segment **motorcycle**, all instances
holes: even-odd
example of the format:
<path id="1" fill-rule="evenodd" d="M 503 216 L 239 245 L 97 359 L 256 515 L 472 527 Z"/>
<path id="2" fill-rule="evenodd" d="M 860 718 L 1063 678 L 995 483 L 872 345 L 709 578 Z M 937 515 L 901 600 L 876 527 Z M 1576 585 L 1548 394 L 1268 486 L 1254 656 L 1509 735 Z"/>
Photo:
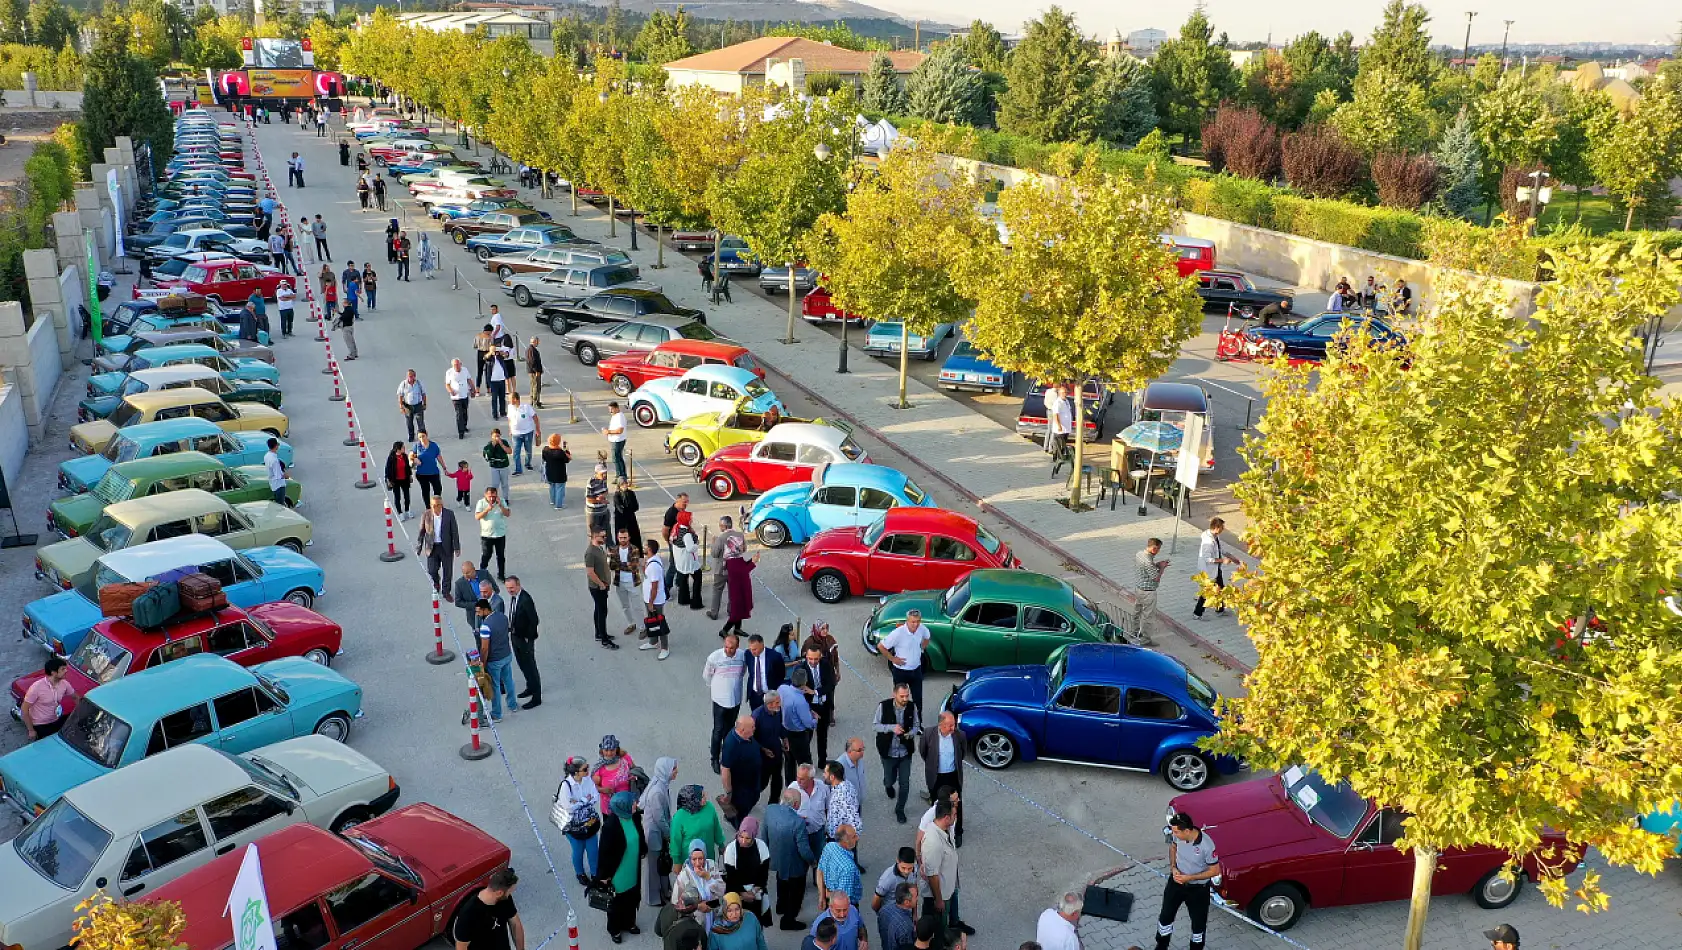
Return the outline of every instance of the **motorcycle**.
<path id="1" fill-rule="evenodd" d="M 1245 332 L 1255 315 L 1236 311 L 1234 305 L 1229 305 L 1225 321 L 1219 334 L 1214 358 L 1220 362 L 1233 361 L 1245 362 L 1269 359 L 1277 353 L 1275 347 L 1265 340 L 1249 336 Z M 1235 317 L 1240 321 L 1238 328 L 1233 328 L 1232 322 Z"/>

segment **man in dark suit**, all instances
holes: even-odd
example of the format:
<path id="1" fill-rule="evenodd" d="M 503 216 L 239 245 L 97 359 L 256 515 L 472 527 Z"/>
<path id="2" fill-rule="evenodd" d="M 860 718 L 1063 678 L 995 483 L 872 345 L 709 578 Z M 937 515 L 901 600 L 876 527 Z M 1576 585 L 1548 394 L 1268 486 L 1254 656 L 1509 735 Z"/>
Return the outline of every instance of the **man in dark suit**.
<path id="1" fill-rule="evenodd" d="M 767 650 L 761 635 L 755 634 L 748 637 L 748 651 L 744 671 L 744 681 L 748 703 L 751 711 L 757 711 L 763 703 L 765 694 L 775 692 L 784 681 L 785 660 L 778 652 Z"/>
<path id="2" fill-rule="evenodd" d="M 520 669 L 527 689 L 518 696 L 529 700 L 521 706 L 528 710 L 541 705 L 541 679 L 535 656 L 535 642 L 538 637 L 539 617 L 532 596 L 524 590 L 518 577 L 510 574 L 505 583 L 508 598 L 506 607 L 509 616 L 511 645 L 516 663 Z"/>
<path id="3" fill-rule="evenodd" d="M 460 542 L 456 519 L 453 512 L 444 507 L 442 495 L 436 494 L 431 498 L 430 506 L 423 516 L 419 531 L 416 554 L 425 558 L 429 575 L 435 592 L 443 593 L 443 585 L 450 574 L 448 569 L 460 552 Z"/>
<path id="4" fill-rule="evenodd" d="M 967 736 L 958 726 L 956 717 L 952 712 L 942 711 L 935 730 L 925 730 L 922 736 L 919 753 L 923 761 L 927 793 L 931 801 L 941 788 L 946 787 L 962 792 L 963 764 L 967 751 Z M 960 795 L 960 802 L 953 830 L 955 843 L 961 846 L 963 808 Z"/>
<path id="5" fill-rule="evenodd" d="M 822 660 L 822 649 L 814 644 L 805 649 L 803 658 L 797 666 L 807 671 L 810 684 L 803 689 L 816 722 L 814 731 L 817 737 L 817 762 L 829 762 L 828 749 L 828 731 L 833 718 L 833 692 L 835 685 L 834 677 Z"/>

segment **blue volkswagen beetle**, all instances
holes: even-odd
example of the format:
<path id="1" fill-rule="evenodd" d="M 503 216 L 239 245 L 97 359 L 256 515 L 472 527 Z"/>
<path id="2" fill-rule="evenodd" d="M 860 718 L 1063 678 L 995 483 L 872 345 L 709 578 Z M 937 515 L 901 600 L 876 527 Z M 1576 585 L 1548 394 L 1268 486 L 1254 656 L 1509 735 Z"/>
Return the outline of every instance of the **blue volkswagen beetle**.
<path id="1" fill-rule="evenodd" d="M 1001 770 L 1016 762 L 1038 759 L 1157 773 L 1180 792 L 1200 789 L 1212 781 L 1216 773 L 1231 774 L 1241 767 L 1235 759 L 1198 750 L 1198 741 L 1217 732 L 1217 692 L 1173 656 L 1125 644 L 1075 644 L 1053 651 L 1046 664 L 991 667 L 970 672 L 942 707 L 956 714 L 980 765 L 987 769 Z"/>
<path id="2" fill-rule="evenodd" d="M 1293 325 L 1278 327 L 1251 327 L 1242 331 L 1246 337 L 1270 345 L 1277 353 L 1295 361 L 1320 362 L 1326 360 L 1328 348 L 1347 323 L 1351 332 L 1365 334 L 1374 345 L 1399 348 L 1407 344 L 1407 337 L 1380 316 L 1357 313 L 1323 312 Z"/>
<path id="3" fill-rule="evenodd" d="M 680 376 L 651 379 L 632 393 L 628 400 L 632 414 L 639 426 L 651 427 L 707 413 L 737 413 L 762 414 L 775 405 L 780 413 L 787 413 L 787 408 L 755 372 L 735 366 L 709 364 L 691 368 Z"/>
<path id="4" fill-rule="evenodd" d="M 892 468 L 869 463 L 835 463 L 822 468 L 812 481 L 787 483 L 771 489 L 755 501 L 745 526 L 767 547 L 778 547 L 786 543 L 804 543 L 821 530 L 844 527 L 869 527 L 884 517 L 894 507 L 939 507 L 935 502 L 908 477 Z"/>
<path id="5" fill-rule="evenodd" d="M 58 482 L 60 489 L 72 493 L 91 491 L 112 465 L 134 459 L 185 451 L 199 451 L 216 457 L 230 467 L 261 464 L 267 449 L 268 434 L 264 432 L 227 432 L 208 419 L 189 417 L 144 423 L 120 428 L 99 453 L 66 460 L 60 464 Z M 282 440 L 277 455 L 290 468 L 293 464 L 293 448 Z"/>
<path id="6" fill-rule="evenodd" d="M 24 608 L 23 635 L 56 654 L 69 656 L 104 615 L 98 605 L 98 589 L 111 583 L 139 582 L 169 574 L 197 571 L 217 578 L 231 605 L 245 607 L 282 600 L 308 607 L 325 594 L 324 571 L 308 558 L 278 546 L 251 548 L 239 553 L 214 537 L 195 534 L 148 543 L 102 556 L 72 589 L 30 602 Z"/>
<path id="7" fill-rule="evenodd" d="M 1000 368 L 966 340 L 960 340 L 942 365 L 938 377 L 938 387 L 953 391 L 964 390 L 986 393 L 1008 394 L 1012 390 L 1013 374 Z"/>
<path id="8" fill-rule="evenodd" d="M 234 755 L 314 732 L 343 742 L 349 735 L 352 721 L 361 716 L 362 689 L 341 674 L 302 657 L 282 658 L 247 668 L 221 656 L 207 652 L 153 667 L 92 689 L 76 704 L 59 733 L 0 757 L 0 785 L 8 802 L 29 819 L 59 799 L 65 792 L 123 766 L 183 744 L 205 744 Z"/>

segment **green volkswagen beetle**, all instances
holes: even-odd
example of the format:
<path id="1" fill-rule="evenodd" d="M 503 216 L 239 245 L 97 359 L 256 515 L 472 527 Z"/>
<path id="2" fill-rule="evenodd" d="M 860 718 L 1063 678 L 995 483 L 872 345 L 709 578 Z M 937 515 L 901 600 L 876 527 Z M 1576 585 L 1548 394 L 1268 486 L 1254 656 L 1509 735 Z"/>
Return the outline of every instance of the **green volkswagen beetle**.
<path id="1" fill-rule="evenodd" d="M 1121 630 L 1104 611 L 1066 582 L 1049 576 L 1020 570 L 978 569 L 944 590 L 911 591 L 885 597 L 865 622 L 861 633 L 865 649 L 878 655 L 878 642 L 901 624 L 910 610 L 919 610 L 931 636 L 925 651 L 925 668 L 936 671 L 1004 665 L 1044 663 L 1053 651 L 1072 642 L 1124 642 Z"/>
<path id="2" fill-rule="evenodd" d="M 113 465 L 89 492 L 60 498 L 50 505 L 47 518 L 49 527 L 65 538 L 80 537 L 98 520 L 107 506 L 132 499 L 192 488 L 210 491 L 230 504 L 273 500 L 262 465 L 230 467 L 220 460 L 202 452 L 189 451 L 138 459 Z M 301 502 L 301 484 L 288 478 L 287 497 L 295 507 Z"/>

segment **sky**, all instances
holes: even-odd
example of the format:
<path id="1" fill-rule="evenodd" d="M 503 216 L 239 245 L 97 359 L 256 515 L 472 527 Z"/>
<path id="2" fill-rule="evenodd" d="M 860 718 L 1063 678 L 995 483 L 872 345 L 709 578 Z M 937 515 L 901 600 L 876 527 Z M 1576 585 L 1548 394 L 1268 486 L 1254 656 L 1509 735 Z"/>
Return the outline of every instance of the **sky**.
<path id="1" fill-rule="evenodd" d="M 1611 42 L 1671 44 L 1682 27 L 1682 7 L 1671 0 L 1620 0 L 1610 3 L 1585 3 L 1580 0 L 1461 0 L 1452 4 L 1426 2 L 1437 42 L 1458 47 L 1465 38 L 1466 10 L 1478 11 L 1472 23 L 1472 44 L 1500 45 L 1504 20 L 1513 19 L 1512 43 Z M 1334 5 L 1310 0 L 1263 3 L 1247 0 L 1207 0 L 1206 9 L 1218 31 L 1225 30 L 1234 41 L 1265 40 L 1270 32 L 1277 43 L 1312 29 L 1331 36 L 1349 29 L 1363 42 L 1380 20 L 1385 0 L 1342 0 Z M 1174 34 L 1193 9 L 1193 0 L 1166 0 L 1148 5 L 1107 0 L 1060 0 L 1059 5 L 1075 14 L 1084 31 L 1106 37 L 1118 27 L 1124 35 L 1131 30 L 1152 27 Z M 904 16 L 922 16 L 948 23 L 967 23 L 978 16 L 1006 33 L 1019 32 L 1021 22 L 1050 6 L 1048 0 L 1026 5 L 1014 0 L 862 0 Z M 1592 21 L 1583 14 L 1592 9 Z"/>

